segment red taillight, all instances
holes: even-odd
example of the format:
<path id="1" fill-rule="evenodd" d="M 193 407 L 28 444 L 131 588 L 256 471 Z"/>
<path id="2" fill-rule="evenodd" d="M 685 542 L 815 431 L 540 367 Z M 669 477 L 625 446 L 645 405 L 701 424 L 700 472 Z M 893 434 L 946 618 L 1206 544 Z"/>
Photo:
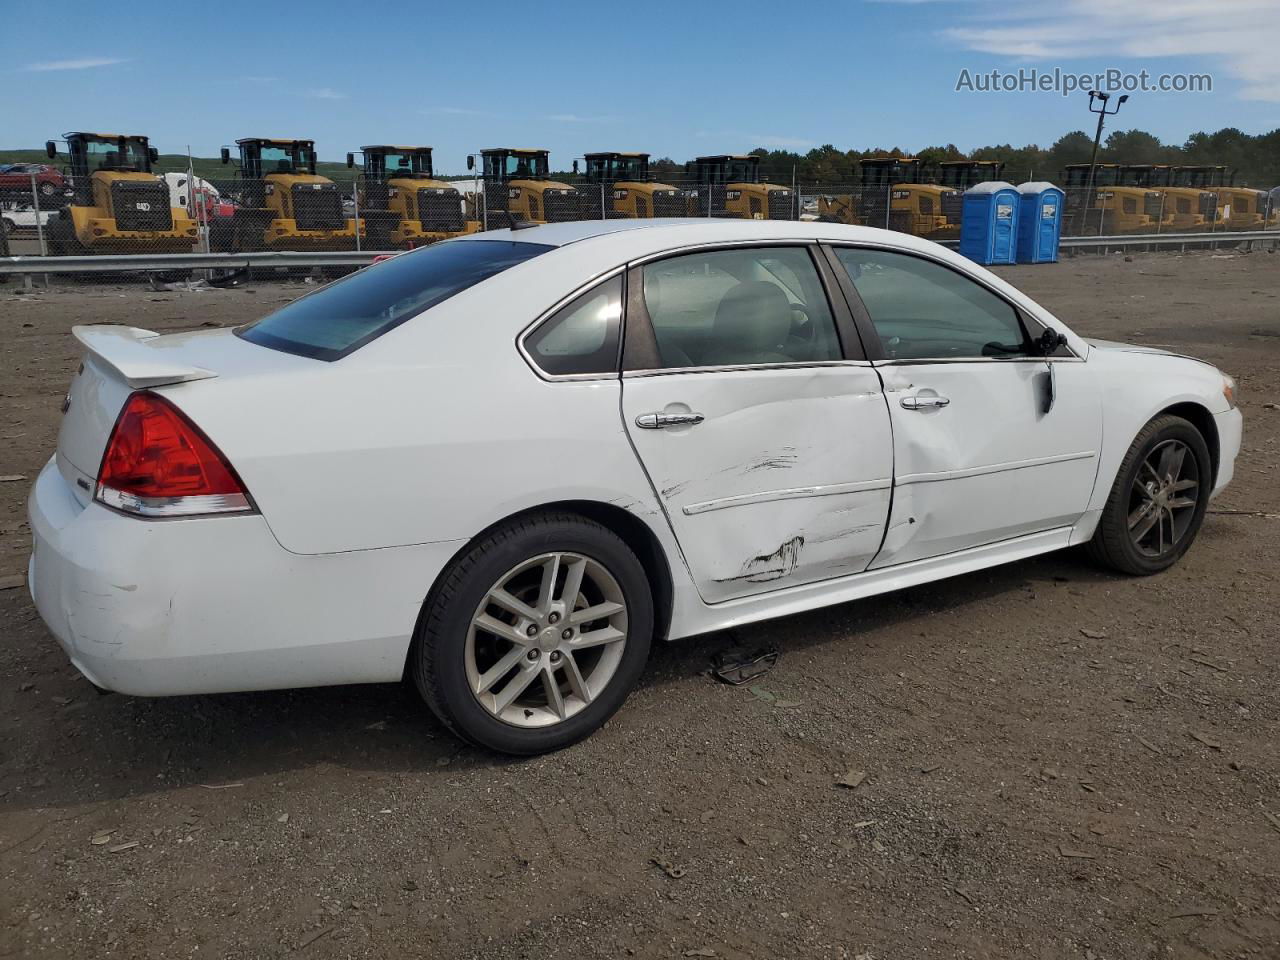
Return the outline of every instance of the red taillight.
<path id="1" fill-rule="evenodd" d="M 243 484 L 225 458 L 193 423 L 162 396 L 141 391 L 130 396 L 114 426 L 99 471 L 96 496 L 103 503 L 131 513 L 157 517 L 246 511 L 253 508 Z"/>

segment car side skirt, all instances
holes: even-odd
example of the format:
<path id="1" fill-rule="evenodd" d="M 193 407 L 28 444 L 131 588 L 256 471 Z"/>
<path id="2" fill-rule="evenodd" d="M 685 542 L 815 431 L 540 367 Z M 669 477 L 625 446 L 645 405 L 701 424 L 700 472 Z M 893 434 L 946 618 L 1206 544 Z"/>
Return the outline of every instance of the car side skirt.
<path id="1" fill-rule="evenodd" d="M 677 608 L 669 639 L 678 639 L 847 602 L 1015 561 L 1066 547 L 1071 544 L 1073 527 L 1066 526 L 926 559 L 874 570 L 842 578 L 788 588 L 761 596 L 750 597 L 713 604 L 690 603 L 687 595 L 677 598 Z"/>

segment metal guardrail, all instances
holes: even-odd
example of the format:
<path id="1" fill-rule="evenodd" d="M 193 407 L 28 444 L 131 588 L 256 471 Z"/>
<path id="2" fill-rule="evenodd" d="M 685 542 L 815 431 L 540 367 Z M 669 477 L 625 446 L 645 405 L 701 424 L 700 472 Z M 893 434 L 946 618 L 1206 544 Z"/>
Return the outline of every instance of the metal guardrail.
<path id="1" fill-rule="evenodd" d="M 393 254 L 401 251 L 364 251 L 309 252 L 267 252 L 212 254 L 195 253 L 185 254 L 86 255 L 58 257 L 31 255 L 0 257 L 0 275 L 96 273 L 140 273 L 182 270 L 261 268 L 303 269 L 311 267 L 368 265 L 376 256 Z"/>
<path id="2" fill-rule="evenodd" d="M 1086 236 L 1063 237 L 1060 242 L 1060 249 L 1118 249 L 1130 247 L 1185 247 L 1191 244 L 1208 244 L 1214 246 L 1225 243 L 1233 244 L 1267 241 L 1280 244 L 1280 229 L 1249 231 L 1226 231 L 1172 234 L 1131 234 L 1090 237 Z"/>
<path id="3" fill-rule="evenodd" d="M 182 270 L 263 268 L 302 269 L 316 267 L 365 266 L 378 256 L 394 254 L 401 251 L 366 251 L 324 252 L 254 252 L 215 254 L 161 254 L 93 255 L 54 257 L 27 255 L 0 257 L 0 275 L 78 274 L 91 273 L 150 273 Z M 1107 250 L 1139 247 L 1152 249 L 1204 244 L 1211 245 L 1268 242 L 1280 245 L 1280 229 L 1254 231 L 1063 237 L 1059 243 L 1063 250 Z M 950 240 L 942 244 L 955 249 L 959 241 Z"/>

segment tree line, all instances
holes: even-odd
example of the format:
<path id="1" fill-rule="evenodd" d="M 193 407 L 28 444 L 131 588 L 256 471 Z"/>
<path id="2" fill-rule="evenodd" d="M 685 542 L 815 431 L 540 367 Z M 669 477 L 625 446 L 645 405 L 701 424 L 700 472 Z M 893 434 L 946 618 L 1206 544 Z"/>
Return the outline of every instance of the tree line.
<path id="1" fill-rule="evenodd" d="M 1029 179 L 1059 181 L 1065 165 L 1090 162 L 1093 137 L 1082 130 L 1065 134 L 1047 149 L 1034 144 L 1015 148 L 1011 143 L 985 146 L 966 153 L 953 144 L 928 147 L 911 154 L 896 147 L 845 151 L 828 144 L 803 152 L 758 148 L 750 152 L 761 158 L 761 174 L 772 182 L 789 183 L 794 175 L 799 183 L 848 183 L 856 181 L 856 162 L 866 157 L 915 155 L 927 164 L 945 160 L 993 160 L 1005 163 L 1003 176 L 1016 182 Z M 1225 128 L 1213 133 L 1195 132 L 1181 144 L 1166 144 L 1150 133 L 1136 129 L 1114 131 L 1105 137 L 1099 151 L 1099 162 L 1142 164 L 1224 165 L 1236 174 L 1236 183 L 1266 189 L 1280 184 L 1280 129 L 1254 136 L 1235 128 Z M 681 179 L 684 167 L 668 158 L 651 161 L 651 172 L 659 178 Z"/>

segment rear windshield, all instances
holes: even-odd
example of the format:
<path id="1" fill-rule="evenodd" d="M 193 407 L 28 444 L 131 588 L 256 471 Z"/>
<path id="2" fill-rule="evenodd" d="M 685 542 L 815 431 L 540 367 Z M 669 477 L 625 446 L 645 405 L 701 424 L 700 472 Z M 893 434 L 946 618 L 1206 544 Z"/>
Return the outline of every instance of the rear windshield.
<path id="1" fill-rule="evenodd" d="M 337 360 L 414 316 L 464 290 L 511 267 L 553 249 L 547 245 L 522 242 L 471 240 L 442 243 L 389 259 L 326 286 L 236 331 L 240 337 L 262 346 L 322 360 Z"/>

